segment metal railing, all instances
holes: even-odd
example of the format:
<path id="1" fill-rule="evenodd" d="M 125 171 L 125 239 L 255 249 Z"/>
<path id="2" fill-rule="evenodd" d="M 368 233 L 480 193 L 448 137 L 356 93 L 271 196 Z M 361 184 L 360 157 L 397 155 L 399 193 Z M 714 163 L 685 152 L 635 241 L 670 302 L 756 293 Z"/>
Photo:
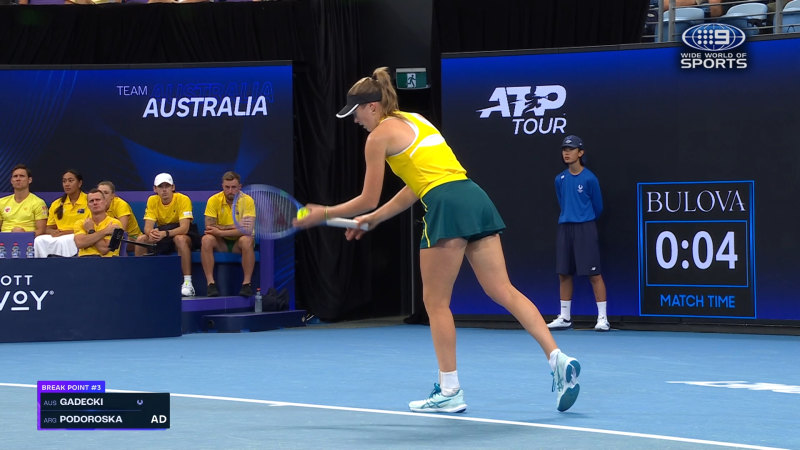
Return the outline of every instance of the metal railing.
<path id="1" fill-rule="evenodd" d="M 685 20 L 676 20 L 676 11 L 685 8 L 701 8 L 704 12 L 704 16 L 698 23 L 712 23 L 723 20 L 728 10 L 735 5 L 750 3 L 761 3 L 767 5 L 766 19 L 756 24 L 752 24 L 751 29 L 757 29 L 759 35 L 784 33 L 783 26 L 784 8 L 789 0 L 762 1 L 758 0 L 724 0 L 718 3 L 710 3 L 706 0 L 701 1 L 692 5 L 678 6 L 676 0 L 651 0 L 642 40 L 644 42 L 661 42 L 678 41 L 682 37 L 677 33 L 678 25 Z M 710 13 L 711 8 L 717 6 L 722 7 L 722 14 L 712 17 Z"/>

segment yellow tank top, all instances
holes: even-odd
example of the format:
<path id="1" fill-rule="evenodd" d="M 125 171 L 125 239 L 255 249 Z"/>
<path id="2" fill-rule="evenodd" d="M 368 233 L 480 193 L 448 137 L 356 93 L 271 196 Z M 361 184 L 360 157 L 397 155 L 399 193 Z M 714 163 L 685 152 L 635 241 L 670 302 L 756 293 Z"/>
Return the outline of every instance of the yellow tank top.
<path id="1" fill-rule="evenodd" d="M 415 138 L 411 145 L 399 153 L 386 157 L 387 162 L 394 173 L 402 179 L 409 188 L 420 198 L 436 186 L 452 181 L 467 179 L 466 171 L 457 160 L 452 150 L 447 144 L 439 131 L 429 122 L 419 114 L 397 111 L 404 121 L 410 125 L 415 133 Z"/>

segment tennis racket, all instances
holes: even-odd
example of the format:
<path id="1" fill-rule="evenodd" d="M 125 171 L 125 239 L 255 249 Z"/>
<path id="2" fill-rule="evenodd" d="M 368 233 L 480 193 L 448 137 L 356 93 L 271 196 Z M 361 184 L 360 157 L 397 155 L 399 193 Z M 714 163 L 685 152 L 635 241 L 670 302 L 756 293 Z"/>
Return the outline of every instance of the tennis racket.
<path id="1" fill-rule="evenodd" d="M 268 185 L 256 184 L 243 187 L 234 199 L 232 211 L 234 224 L 242 233 L 251 234 L 264 239 L 277 239 L 291 235 L 299 229 L 291 225 L 302 205 L 288 193 L 278 188 Z M 357 221 L 352 219 L 333 218 L 326 221 L 325 225 L 342 228 L 359 228 Z M 368 229 L 368 224 L 362 224 L 360 228 L 364 230 Z"/>

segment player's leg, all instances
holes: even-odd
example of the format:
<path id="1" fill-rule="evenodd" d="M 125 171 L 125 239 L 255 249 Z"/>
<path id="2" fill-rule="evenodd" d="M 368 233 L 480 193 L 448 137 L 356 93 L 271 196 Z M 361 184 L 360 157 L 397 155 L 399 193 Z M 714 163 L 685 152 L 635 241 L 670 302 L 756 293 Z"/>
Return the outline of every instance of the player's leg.
<path id="1" fill-rule="evenodd" d="M 578 376 L 580 372 L 580 364 L 576 359 L 568 356 L 559 350 L 550 331 L 536 306 L 523 294 L 511 284 L 508 275 L 499 235 L 493 235 L 469 243 L 466 249 L 466 255 L 484 291 L 496 302 L 507 309 L 539 344 L 547 357 L 553 374 L 553 389 L 557 391 L 557 410 L 562 411 L 569 409 L 576 401 L 579 391 Z"/>
<path id="2" fill-rule="evenodd" d="M 457 377 L 456 348 L 456 331 L 453 317 L 449 307 L 454 283 L 463 260 L 466 241 L 460 238 L 449 239 L 440 239 L 433 247 L 420 249 L 420 269 L 422 277 L 423 299 L 430 323 L 431 334 L 439 369 L 439 381 L 427 399 L 410 402 L 409 407 L 414 412 L 463 412 L 466 408 Z"/>
<path id="3" fill-rule="evenodd" d="M 215 296 L 219 295 L 218 287 L 216 287 L 214 275 L 214 264 L 215 266 L 214 255 L 214 251 L 227 251 L 227 247 L 223 241 L 223 238 L 211 235 L 212 234 L 204 234 L 201 239 L 201 262 L 207 284 L 207 296 Z"/>
<path id="4" fill-rule="evenodd" d="M 423 302 L 429 315 L 431 332 L 439 369 L 444 372 L 456 371 L 456 334 L 454 321 L 450 308 L 450 304 L 453 286 L 463 260 L 466 242 L 463 238 L 441 239 L 435 246 L 420 250 L 420 269 L 422 278 L 423 294 Z"/>
<path id="5" fill-rule="evenodd" d="M 136 242 L 147 244 L 154 244 L 154 243 L 147 234 L 141 234 L 136 238 Z M 134 249 L 135 256 L 144 256 L 147 252 L 147 248 L 142 246 L 137 245 Z"/>
<path id="6" fill-rule="evenodd" d="M 577 275 L 585 275 L 589 278 L 595 298 L 598 311 L 597 322 L 595 326 L 595 330 L 600 331 L 607 331 L 611 328 L 606 315 L 607 297 L 605 284 L 601 274 L 601 265 L 598 234 L 596 224 L 594 221 L 576 224 L 575 241 L 575 249 L 576 271 Z"/>
<path id="7" fill-rule="evenodd" d="M 173 241 L 175 250 L 180 257 L 181 263 L 181 269 L 184 276 L 184 281 L 181 288 L 181 292 L 183 296 L 195 296 L 195 291 L 191 279 L 191 261 L 192 239 L 187 235 L 183 234 L 174 236 Z"/>
<path id="8" fill-rule="evenodd" d="M 241 236 L 234 245 L 233 250 L 234 253 L 241 253 L 242 257 L 243 279 L 243 285 L 250 285 L 255 264 L 254 240 L 252 236 Z"/>
<path id="9" fill-rule="evenodd" d="M 512 285 L 508 277 L 506 265 L 499 235 L 492 235 L 467 244 L 466 255 L 481 286 L 490 298 L 508 310 L 537 341 L 548 358 L 550 353 L 557 348 L 556 344 L 548 328 L 537 307 L 523 294 Z"/>
<path id="10" fill-rule="evenodd" d="M 599 275 L 593 275 L 589 277 L 590 282 L 592 287 L 596 302 L 599 303 L 605 303 L 607 295 L 606 288 L 602 275 L 598 274 Z"/>
<path id="11" fill-rule="evenodd" d="M 559 289 L 560 311 L 557 317 L 547 325 L 552 330 L 562 330 L 572 328 L 571 315 L 571 303 L 573 295 L 573 277 L 572 275 L 575 271 L 575 258 L 573 252 L 573 224 L 567 223 L 562 223 L 558 225 L 558 230 L 556 244 L 556 269 L 559 279 Z"/>

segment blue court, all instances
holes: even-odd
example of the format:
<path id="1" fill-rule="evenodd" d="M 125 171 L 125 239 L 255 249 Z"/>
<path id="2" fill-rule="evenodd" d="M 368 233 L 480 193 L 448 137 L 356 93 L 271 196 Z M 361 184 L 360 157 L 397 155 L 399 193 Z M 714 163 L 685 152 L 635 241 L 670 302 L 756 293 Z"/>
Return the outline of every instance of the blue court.
<path id="1" fill-rule="evenodd" d="M 436 379 L 436 366 L 428 326 L 402 324 L 400 320 L 386 319 L 252 333 L 201 333 L 161 339 L 0 344 L 0 416 L 4 449 L 71 448 L 350 448 L 671 448 L 800 448 L 800 429 L 796 426 L 800 385 L 799 337 L 791 336 L 686 333 L 612 330 L 609 334 L 577 329 L 554 333 L 560 348 L 582 361 L 581 394 L 573 408 L 563 414 L 556 411 L 549 367 L 538 345 L 522 330 L 458 328 L 459 373 L 468 408 L 464 414 L 427 415 L 408 412 L 407 401 L 425 398 Z M 36 384 L 37 380 L 105 380 L 107 391 L 171 392 L 171 428 L 167 430 L 37 430 Z"/>

